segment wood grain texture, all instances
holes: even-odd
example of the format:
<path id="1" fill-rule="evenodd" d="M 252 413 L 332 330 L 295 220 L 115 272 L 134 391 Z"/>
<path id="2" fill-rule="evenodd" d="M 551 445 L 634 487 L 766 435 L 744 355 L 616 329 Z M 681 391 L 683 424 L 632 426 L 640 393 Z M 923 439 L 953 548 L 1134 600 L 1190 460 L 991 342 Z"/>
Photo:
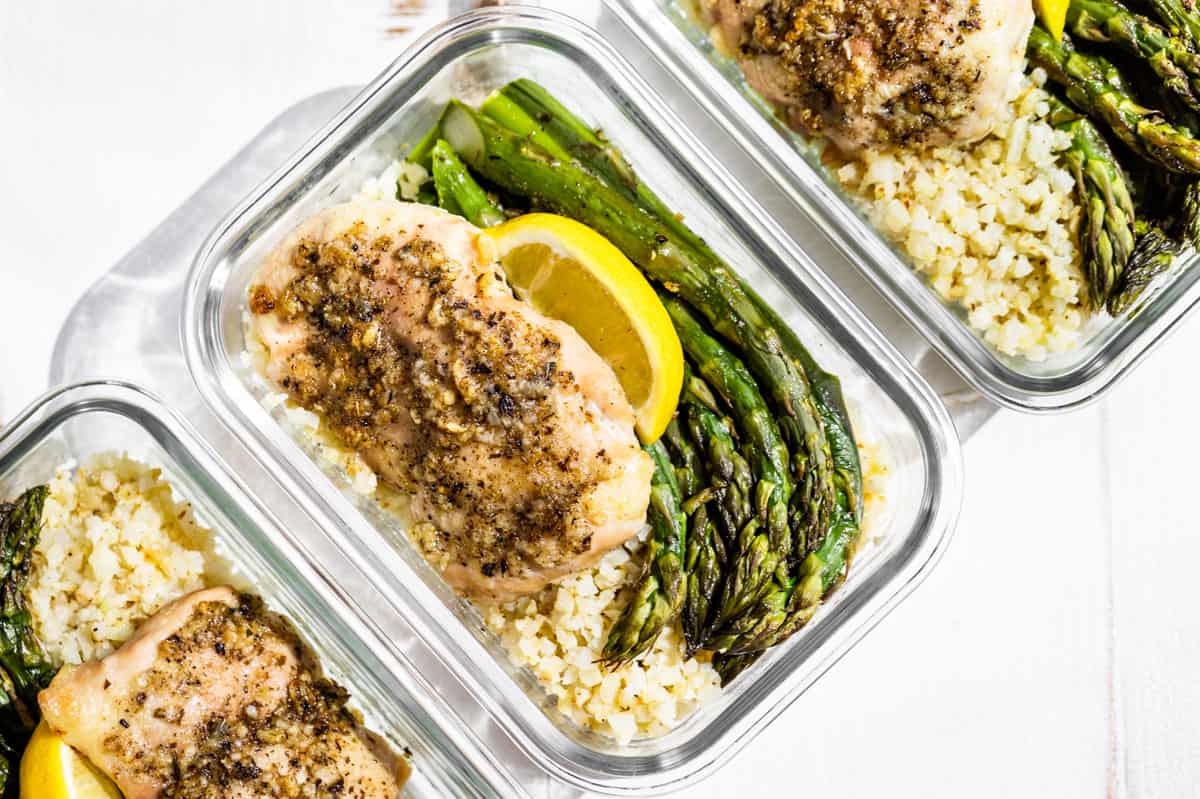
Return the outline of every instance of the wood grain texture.
<path id="1" fill-rule="evenodd" d="M 1193 320 L 1102 405 L 1109 476 L 1105 497 L 1112 515 L 1112 626 L 1115 735 L 1110 779 L 1113 795 L 1131 798 L 1196 796 L 1200 785 L 1200 618 L 1196 612 L 1200 534 L 1194 503 L 1200 491 L 1194 463 L 1200 443 L 1200 429 L 1195 422 L 1200 378 L 1191 366 L 1200 343 L 1200 329 Z"/>

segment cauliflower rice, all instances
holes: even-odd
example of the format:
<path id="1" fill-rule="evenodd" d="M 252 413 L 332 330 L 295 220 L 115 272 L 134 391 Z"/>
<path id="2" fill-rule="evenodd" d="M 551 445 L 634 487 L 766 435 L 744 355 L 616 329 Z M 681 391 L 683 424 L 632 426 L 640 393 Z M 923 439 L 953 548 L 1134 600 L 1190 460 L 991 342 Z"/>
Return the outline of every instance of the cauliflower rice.
<path id="1" fill-rule="evenodd" d="M 867 150 L 848 159 L 827 148 L 826 158 L 838 180 L 864 209 L 872 225 L 903 248 L 917 269 L 925 274 L 938 294 L 965 309 L 967 322 L 1000 352 L 1040 362 L 1049 354 L 1075 348 L 1085 320 L 1084 284 L 1076 238 L 1080 212 L 1073 190 L 1074 178 L 1060 163 L 1060 154 L 1070 146 L 1070 135 L 1052 128 L 1046 120 L 1049 110 L 1043 69 L 1014 78 L 1008 116 L 986 139 L 966 147 L 944 147 L 920 152 Z"/>
<path id="2" fill-rule="evenodd" d="M 70 464 L 59 467 L 49 485 L 40 538 L 35 551 L 27 595 L 35 631 L 55 665 L 82 663 L 105 656 L 132 636 L 140 624 L 170 601 L 207 585 L 218 564 L 210 532 L 195 520 L 189 503 L 177 501 L 160 471 L 116 452 L 89 456 L 77 469 Z"/>

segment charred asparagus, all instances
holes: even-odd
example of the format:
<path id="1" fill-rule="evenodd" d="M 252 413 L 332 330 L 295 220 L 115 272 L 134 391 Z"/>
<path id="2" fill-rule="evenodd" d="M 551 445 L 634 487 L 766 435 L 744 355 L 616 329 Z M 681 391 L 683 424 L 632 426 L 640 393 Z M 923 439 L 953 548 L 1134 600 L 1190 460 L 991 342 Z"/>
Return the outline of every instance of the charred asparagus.
<path id="1" fill-rule="evenodd" d="M 1111 43 L 1146 62 L 1149 67 L 1182 102 L 1193 110 L 1200 110 L 1200 57 L 1183 38 L 1173 36 L 1169 30 L 1144 16 L 1132 12 L 1116 0 L 1071 0 L 1067 14 L 1068 29 L 1077 38 L 1095 42 Z"/>
<path id="2" fill-rule="evenodd" d="M 651 647 L 663 628 L 678 616 L 685 597 L 684 571 L 686 539 L 686 520 L 682 511 L 679 487 L 669 456 L 662 444 L 657 442 L 645 448 L 655 463 L 648 517 L 651 531 L 644 562 L 643 572 L 634 595 L 610 630 L 602 655 L 603 662 L 611 667 L 633 660 Z"/>
<path id="3" fill-rule="evenodd" d="M 1160 112 L 1140 105 L 1131 94 L 1128 84 L 1114 65 L 1102 57 L 1077 51 L 1066 37 L 1059 43 L 1041 27 L 1035 25 L 1030 34 L 1027 51 L 1031 62 L 1044 68 L 1053 81 L 1063 87 L 1068 99 L 1073 105 L 1106 124 L 1130 149 L 1147 159 L 1155 161 L 1170 170 L 1183 173 L 1200 173 L 1200 143 L 1187 128 L 1175 125 Z"/>

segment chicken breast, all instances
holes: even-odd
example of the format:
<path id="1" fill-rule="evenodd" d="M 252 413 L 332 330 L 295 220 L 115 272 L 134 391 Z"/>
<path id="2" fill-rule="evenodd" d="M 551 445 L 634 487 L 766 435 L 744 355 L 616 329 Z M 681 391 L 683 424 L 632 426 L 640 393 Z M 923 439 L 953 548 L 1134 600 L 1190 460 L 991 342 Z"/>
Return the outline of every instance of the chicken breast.
<path id="1" fill-rule="evenodd" d="M 431 562 L 459 592 L 474 598 L 505 600 L 537 591 L 552 580 L 585 567 L 638 531 L 644 523 L 653 466 L 634 435 L 634 413 L 612 369 L 567 325 L 545 317 L 515 297 L 497 263 L 492 241 L 464 219 L 420 204 L 381 201 L 331 207 L 304 222 L 267 257 L 250 292 L 251 326 L 267 349 L 266 374 L 298 404 L 317 413 L 342 444 L 356 450 L 384 481 L 411 496 L 416 537 Z"/>
<path id="2" fill-rule="evenodd" d="M 942 144 L 974 141 L 988 134 L 1004 116 L 1010 80 L 1022 69 L 1026 42 L 1034 20 L 1032 3 L 1022 0 L 700 0 L 722 44 L 740 60 L 747 82 L 776 107 L 791 127 L 826 135 L 847 153 L 869 146 Z"/>
<path id="3" fill-rule="evenodd" d="M 143 625 L 132 639 L 107 658 L 77 667 L 65 666 L 38 698 L 45 721 L 116 783 L 126 799 L 255 799 L 298 796 L 344 799 L 396 799 L 410 770 L 380 738 L 362 728 L 346 707 L 346 691 L 321 676 L 319 666 L 284 619 L 266 611 L 260 599 L 222 587 L 197 592 L 171 603 Z"/>

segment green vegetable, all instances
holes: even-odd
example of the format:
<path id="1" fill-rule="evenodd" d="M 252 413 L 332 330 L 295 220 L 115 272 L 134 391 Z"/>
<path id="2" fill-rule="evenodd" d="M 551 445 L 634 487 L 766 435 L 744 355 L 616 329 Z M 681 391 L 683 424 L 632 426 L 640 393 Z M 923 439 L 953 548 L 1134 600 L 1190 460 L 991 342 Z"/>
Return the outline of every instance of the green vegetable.
<path id="1" fill-rule="evenodd" d="M 31 555 L 40 536 L 44 503 L 49 492 L 47 486 L 39 486 L 25 492 L 13 502 L 0 504 L 0 752 L 3 756 L 4 795 L 15 795 L 15 780 L 8 783 L 8 777 L 16 774 L 20 756 L 40 718 L 37 693 L 49 684 L 56 670 L 49 662 L 33 630 L 31 615 L 27 607 L 24 594 L 31 567 Z"/>
<path id="2" fill-rule="evenodd" d="M 1147 4 L 1173 34 L 1185 40 L 1191 48 L 1200 48 L 1200 11 L 1193 0 L 1144 0 Z"/>
<path id="3" fill-rule="evenodd" d="M 603 234 L 655 280 L 703 314 L 717 332 L 736 347 L 770 403 L 790 452 L 793 482 L 807 499 L 808 521 L 813 531 L 823 529 L 833 505 L 834 489 L 830 449 L 804 370 L 787 354 L 778 332 L 767 322 L 757 304 L 746 294 L 737 278 L 722 262 L 710 260 L 654 217 L 579 164 L 557 160 L 525 138 L 455 100 L 448 107 L 441 124 L 448 141 L 471 168 L 505 190 L 531 198 L 541 206 L 583 222 Z"/>
<path id="4" fill-rule="evenodd" d="M 714 413 L 700 404 L 688 403 L 683 410 L 693 443 L 706 454 L 709 477 L 709 517 L 715 519 L 724 538 L 723 580 L 721 593 L 703 628 L 702 642 L 712 627 L 743 612 L 767 590 L 776 571 L 786 568 L 786 553 L 775 548 L 763 524 L 766 491 L 755 492 L 750 468 L 738 450 L 729 427 Z M 786 529 L 782 538 L 787 539 Z"/>
<path id="5" fill-rule="evenodd" d="M 1117 68 L 1103 57 L 1077 52 L 1066 38 L 1060 43 L 1041 27 L 1035 26 L 1030 34 L 1027 51 L 1030 61 L 1046 70 L 1051 80 L 1063 87 L 1070 102 L 1096 119 L 1103 122 L 1134 152 L 1175 172 L 1200 174 L 1200 143 L 1188 129 L 1175 125 L 1160 112 L 1140 105 L 1136 102 L 1126 81 Z"/>
<path id="6" fill-rule="evenodd" d="M 722 651 L 715 655 L 712 662 L 725 686 L 757 660 L 766 649 L 783 642 L 810 621 L 820 604 L 842 581 L 859 534 L 858 521 L 843 501 L 835 514 L 830 532 L 819 549 L 806 557 L 798 577 L 786 588 L 782 588 L 763 598 L 756 613 L 747 616 L 754 624 L 741 626 L 741 635 L 733 638 Z"/>
<path id="7" fill-rule="evenodd" d="M 1145 17 L 1134 13 L 1115 0 L 1071 0 L 1067 17 L 1068 26 L 1074 36 L 1093 42 L 1111 43 L 1144 61 L 1170 91 L 1191 109 L 1200 110 L 1200 57 L 1184 39 L 1173 36 L 1169 30 Z"/>
<path id="8" fill-rule="evenodd" d="M 460 215 L 479 227 L 489 227 L 499 224 L 505 220 L 504 214 L 493 204 L 485 192 L 470 174 L 451 146 L 444 140 L 439 139 L 432 150 L 432 173 L 440 207 Z"/>
<path id="9" fill-rule="evenodd" d="M 1182 250 L 1182 243 L 1167 234 L 1161 227 L 1151 226 L 1139 237 L 1125 271 L 1123 279 L 1118 291 L 1109 299 L 1107 307 L 1110 314 L 1116 316 L 1126 311 L 1136 302 L 1153 279 L 1167 270 Z"/>
<path id="10" fill-rule="evenodd" d="M 756 483 L 770 483 L 772 490 L 764 499 L 765 510 L 761 522 L 772 537 L 772 547 L 785 560 L 791 552 L 790 532 L 788 528 L 787 505 L 791 490 L 788 474 L 788 452 L 774 419 L 752 376 L 740 360 L 715 338 L 707 333 L 699 319 L 677 298 L 660 292 L 660 297 L 671 318 L 682 346 L 694 369 L 704 379 L 704 383 L 722 397 L 731 407 L 737 430 L 745 443 L 746 459 L 750 462 Z"/>
<path id="11" fill-rule="evenodd" d="M 723 686 L 728 684 L 761 657 L 762 652 L 755 652 L 746 654 L 732 655 L 720 653 L 713 656 L 712 665 L 720 677 Z"/>
<path id="12" fill-rule="evenodd" d="M 686 519 L 680 508 L 681 500 L 673 466 L 663 445 L 657 442 L 644 448 L 655 462 L 648 515 L 651 531 L 641 577 L 633 599 L 628 603 L 610 631 L 602 655 L 602 662 L 611 667 L 631 661 L 649 649 L 663 628 L 678 616 L 685 597 L 684 567 L 686 539 Z"/>
<path id="13" fill-rule="evenodd" d="M 428 171 L 432 172 L 432 158 L 433 150 L 438 141 L 443 138 L 440 123 L 434 126 L 410 151 L 405 158 L 406 162 L 417 164 L 423 167 Z"/>
<path id="14" fill-rule="evenodd" d="M 861 467 L 857 443 L 838 377 L 822 369 L 791 327 L 743 281 L 743 289 L 759 307 L 764 317 L 778 332 L 786 350 L 807 375 L 813 392 L 814 403 L 821 418 L 831 451 L 836 479 L 840 489 L 846 492 L 857 519 L 861 520 L 863 499 Z M 803 499 L 793 492 L 792 505 Z M 810 548 L 819 546 L 819 538 L 810 542 Z"/>
<path id="15" fill-rule="evenodd" d="M 526 137 L 551 156 L 563 160 L 569 160 L 573 157 L 560 145 L 558 141 L 544 130 L 541 124 L 510 96 L 510 88 L 515 84 L 510 84 L 494 93 L 482 103 L 479 110 L 505 128 L 513 132 Z"/>
<path id="16" fill-rule="evenodd" d="M 1172 232 L 1181 243 L 1200 249 L 1200 180 L 1190 182 L 1185 188 L 1183 194 L 1178 221 Z"/>
<path id="17" fill-rule="evenodd" d="M 481 106 L 481 110 L 505 127 L 518 133 L 531 134 L 533 142 L 555 157 L 564 160 L 574 158 L 611 187 L 622 193 L 695 249 L 714 260 L 718 260 L 701 239 L 684 222 L 640 180 L 620 151 L 603 136 L 574 114 L 536 82 L 522 77 L 504 86 Z"/>
<path id="18" fill-rule="evenodd" d="M 1083 215 L 1079 235 L 1090 304 L 1095 309 L 1103 308 L 1119 283 L 1134 246 L 1135 211 L 1125 176 L 1104 139 L 1092 123 L 1057 100 L 1052 100 L 1050 124 L 1072 135 L 1072 142 L 1064 157 L 1075 178 L 1075 190 Z"/>
<path id="19" fill-rule="evenodd" d="M 664 433 L 663 439 L 675 465 L 674 469 L 681 496 L 685 501 L 703 489 L 704 472 L 702 459 L 682 430 L 677 417 L 672 419 Z M 685 375 L 685 384 L 689 381 Z"/>
<path id="20" fill-rule="evenodd" d="M 814 545 L 796 540 L 794 548 L 769 537 L 765 553 L 757 526 L 739 532 L 723 584 L 721 610 L 710 621 L 718 629 L 705 636 L 704 647 L 729 652 L 756 651 L 781 642 L 810 619 L 826 589 L 832 586 L 831 574 L 840 573 L 859 530 L 857 508 L 861 482 L 846 481 L 855 491 L 839 486 L 838 505 L 829 527 Z M 733 410 L 747 457 L 756 467 L 757 486 L 768 486 L 767 493 L 759 491 L 759 503 L 769 504 L 771 479 L 780 474 L 768 454 L 781 448 L 769 414 L 762 414 L 763 403 L 751 378 L 735 357 L 704 331 L 699 320 L 676 298 L 662 298 L 693 367 Z M 845 411 L 838 382 L 822 371 L 821 378 L 825 388 L 827 429 L 837 430 L 839 447 L 852 447 L 853 461 L 845 462 L 845 474 L 858 476 L 857 448 L 850 436 L 842 434 L 841 419 Z M 789 552 L 799 552 L 797 577 L 791 577 L 777 568 Z M 704 440 L 705 434 L 694 434 L 693 440 Z M 695 416 L 694 406 L 688 406 L 687 413 Z M 841 412 L 831 407 L 837 401 Z"/>
<path id="21" fill-rule="evenodd" d="M 842 494 L 830 528 L 819 548 L 806 557 L 795 576 L 775 585 L 772 591 L 762 597 L 756 606 L 718 631 L 709 639 L 708 647 L 727 655 L 747 654 L 761 651 L 781 643 L 800 629 L 813 617 L 820 603 L 842 580 L 859 537 L 859 525 L 845 498 Z"/>
<path id="22" fill-rule="evenodd" d="M 719 535 L 714 524 L 709 517 L 706 503 L 699 503 L 695 508 L 689 527 L 685 565 L 686 577 L 686 593 L 682 616 L 682 626 L 685 642 L 684 659 L 691 657 L 700 649 L 714 611 L 722 581 L 722 551 L 718 545 Z"/>

